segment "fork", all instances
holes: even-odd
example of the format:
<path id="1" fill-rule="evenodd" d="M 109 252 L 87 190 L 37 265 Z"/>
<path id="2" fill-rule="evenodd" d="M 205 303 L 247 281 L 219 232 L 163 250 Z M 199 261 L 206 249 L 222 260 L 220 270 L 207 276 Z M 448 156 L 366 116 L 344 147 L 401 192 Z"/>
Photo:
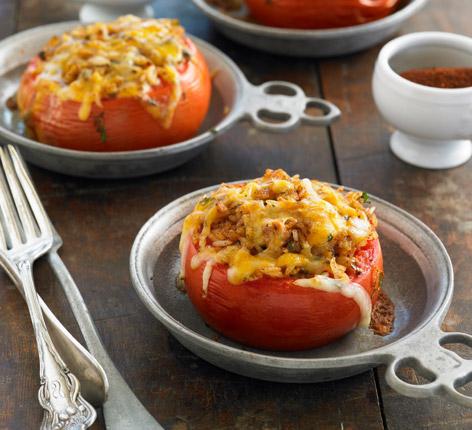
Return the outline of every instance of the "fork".
<path id="1" fill-rule="evenodd" d="M 40 365 L 40 386 L 38 394 L 39 401 L 44 410 L 43 420 L 41 426 L 41 430 L 84 430 L 90 427 L 96 419 L 96 410 L 80 395 L 80 382 L 68 369 L 54 346 L 44 321 L 38 297 L 35 288 L 32 269 L 35 260 L 50 250 L 53 244 L 53 233 L 47 216 L 42 206 L 28 197 L 34 193 L 33 186 L 17 152 L 13 146 L 9 145 L 0 149 L 1 170 L 0 175 L 0 261 L 2 265 L 11 276 L 21 281 L 32 322 L 37 345 Z"/>
<path id="2" fill-rule="evenodd" d="M 109 356 L 100 338 L 99 334 L 78 287 L 58 253 L 58 249 L 63 245 L 62 239 L 46 215 L 47 221 L 53 234 L 53 246 L 48 250 L 47 258 L 65 293 L 88 348 L 96 359 L 100 362 L 104 369 L 108 378 L 110 388 L 108 392 L 108 398 L 102 407 L 106 430 L 163 430 L 163 428 L 146 409 L 133 392 L 120 373 Z M 43 206 L 28 176 L 30 191 L 27 195 L 30 205 L 41 208 L 42 212 L 45 213 Z M 21 162 L 22 170 L 28 174 L 27 168 L 19 154 L 12 146 L 10 150 L 16 154 L 16 159 Z"/>

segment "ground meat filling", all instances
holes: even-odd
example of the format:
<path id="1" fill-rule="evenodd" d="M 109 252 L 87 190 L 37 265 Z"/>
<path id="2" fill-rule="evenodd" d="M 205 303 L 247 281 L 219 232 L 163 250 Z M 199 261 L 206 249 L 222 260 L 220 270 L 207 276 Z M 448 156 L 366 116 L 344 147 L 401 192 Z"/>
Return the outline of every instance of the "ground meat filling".
<path id="1" fill-rule="evenodd" d="M 378 297 L 377 301 L 373 307 L 372 311 L 370 327 L 376 335 L 384 336 L 388 335 L 393 331 L 394 325 L 394 317 L 395 307 L 393 303 L 386 293 L 381 290 Z"/>
<path id="2" fill-rule="evenodd" d="M 258 278 L 262 276 L 281 277 L 290 276 L 299 278 L 320 274 L 347 281 L 363 269 L 356 259 L 356 251 L 377 237 L 375 229 L 377 222 L 372 206 L 363 207 L 369 197 L 360 192 L 346 192 L 342 189 L 333 189 L 330 185 L 317 181 L 291 176 L 280 170 L 266 170 L 264 177 L 242 184 L 223 184 L 215 191 L 202 199 L 184 222 L 184 232 L 191 235 L 194 243 L 198 246 L 199 254 L 215 261 L 232 267 L 244 262 L 244 272 L 236 279 L 236 283 Z"/>

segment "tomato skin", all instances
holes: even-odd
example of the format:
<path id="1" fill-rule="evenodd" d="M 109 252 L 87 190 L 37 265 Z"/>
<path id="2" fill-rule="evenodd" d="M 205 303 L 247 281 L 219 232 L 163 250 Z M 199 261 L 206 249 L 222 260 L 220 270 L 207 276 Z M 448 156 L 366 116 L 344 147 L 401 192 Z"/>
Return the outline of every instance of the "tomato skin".
<path id="1" fill-rule="evenodd" d="M 400 0 L 283 0 L 245 0 L 252 16 L 262 24 L 275 27 L 309 29 L 333 28 L 357 25 L 382 18 L 392 13 Z"/>
<path id="2" fill-rule="evenodd" d="M 296 286 L 291 278 L 272 278 L 266 277 L 236 285 L 231 285 L 227 279 L 227 266 L 219 264 L 214 266 L 208 285 L 207 295 L 203 296 L 202 279 L 205 262 L 196 269 L 191 268 L 191 259 L 198 252 L 195 246 L 190 240 L 185 265 L 185 286 L 190 299 L 207 324 L 227 337 L 246 345 L 269 350 L 301 350 L 321 346 L 336 340 L 355 328 L 360 320 L 360 311 L 357 302 L 338 293 L 328 293 L 320 290 Z M 377 298 L 380 279 L 383 269 L 382 255 L 378 238 L 363 248 L 358 256 L 365 261 L 366 270 L 360 275 L 352 277 L 352 281 L 361 285 L 370 294 L 374 304 Z"/>
<path id="3" fill-rule="evenodd" d="M 53 94 L 44 95 L 32 110 L 36 95 L 33 84 L 35 77 L 34 73 L 36 61 L 40 61 L 38 57 L 32 59 L 20 82 L 17 99 L 21 114 L 27 113 L 27 125 L 34 131 L 36 139 L 44 143 L 65 148 L 86 151 L 123 151 L 145 149 L 173 144 L 190 138 L 194 136 L 204 119 L 208 110 L 211 96 L 211 83 L 210 74 L 205 59 L 190 39 L 186 39 L 188 50 L 194 54 L 192 61 L 188 61 L 179 71 L 183 95 L 176 108 L 170 127 L 166 128 L 161 125 L 159 120 L 153 117 L 138 98 L 110 98 L 102 100 L 103 108 L 93 104 L 89 118 L 84 121 L 79 119 L 78 114 L 81 104 L 75 101 L 61 101 Z M 152 89 L 152 97 L 157 100 L 166 100 L 170 93 L 170 85 L 163 84 Z M 105 142 L 97 127 L 97 118 L 101 118 L 106 135 Z"/>

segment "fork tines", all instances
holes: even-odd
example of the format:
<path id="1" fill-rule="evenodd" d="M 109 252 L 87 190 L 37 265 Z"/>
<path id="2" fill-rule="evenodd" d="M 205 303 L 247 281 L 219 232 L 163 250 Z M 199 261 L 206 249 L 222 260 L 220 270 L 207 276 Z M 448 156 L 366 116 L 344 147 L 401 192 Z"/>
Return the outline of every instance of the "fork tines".
<path id="1" fill-rule="evenodd" d="M 0 148 L 0 159 L 1 163 L 0 182 L 0 223 L 2 228 L 0 228 L 0 245 L 5 249 L 9 249 L 27 242 L 31 239 L 50 233 L 50 226 L 49 221 L 23 163 L 16 149 L 11 144 Z"/>

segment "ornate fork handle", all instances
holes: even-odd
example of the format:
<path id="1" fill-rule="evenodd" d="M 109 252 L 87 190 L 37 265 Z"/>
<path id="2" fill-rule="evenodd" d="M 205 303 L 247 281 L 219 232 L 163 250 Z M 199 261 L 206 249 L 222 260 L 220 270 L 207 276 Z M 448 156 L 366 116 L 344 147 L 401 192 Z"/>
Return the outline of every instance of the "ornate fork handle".
<path id="1" fill-rule="evenodd" d="M 19 276 L 22 281 L 38 347 L 40 366 L 40 387 L 38 395 L 39 401 L 45 412 L 40 430 L 84 430 L 91 426 L 97 416 L 93 407 L 79 394 L 80 384 L 78 380 L 67 368 L 55 348 L 45 325 L 34 285 L 32 274 L 32 266 L 30 260 L 24 259 L 16 264 Z"/>

